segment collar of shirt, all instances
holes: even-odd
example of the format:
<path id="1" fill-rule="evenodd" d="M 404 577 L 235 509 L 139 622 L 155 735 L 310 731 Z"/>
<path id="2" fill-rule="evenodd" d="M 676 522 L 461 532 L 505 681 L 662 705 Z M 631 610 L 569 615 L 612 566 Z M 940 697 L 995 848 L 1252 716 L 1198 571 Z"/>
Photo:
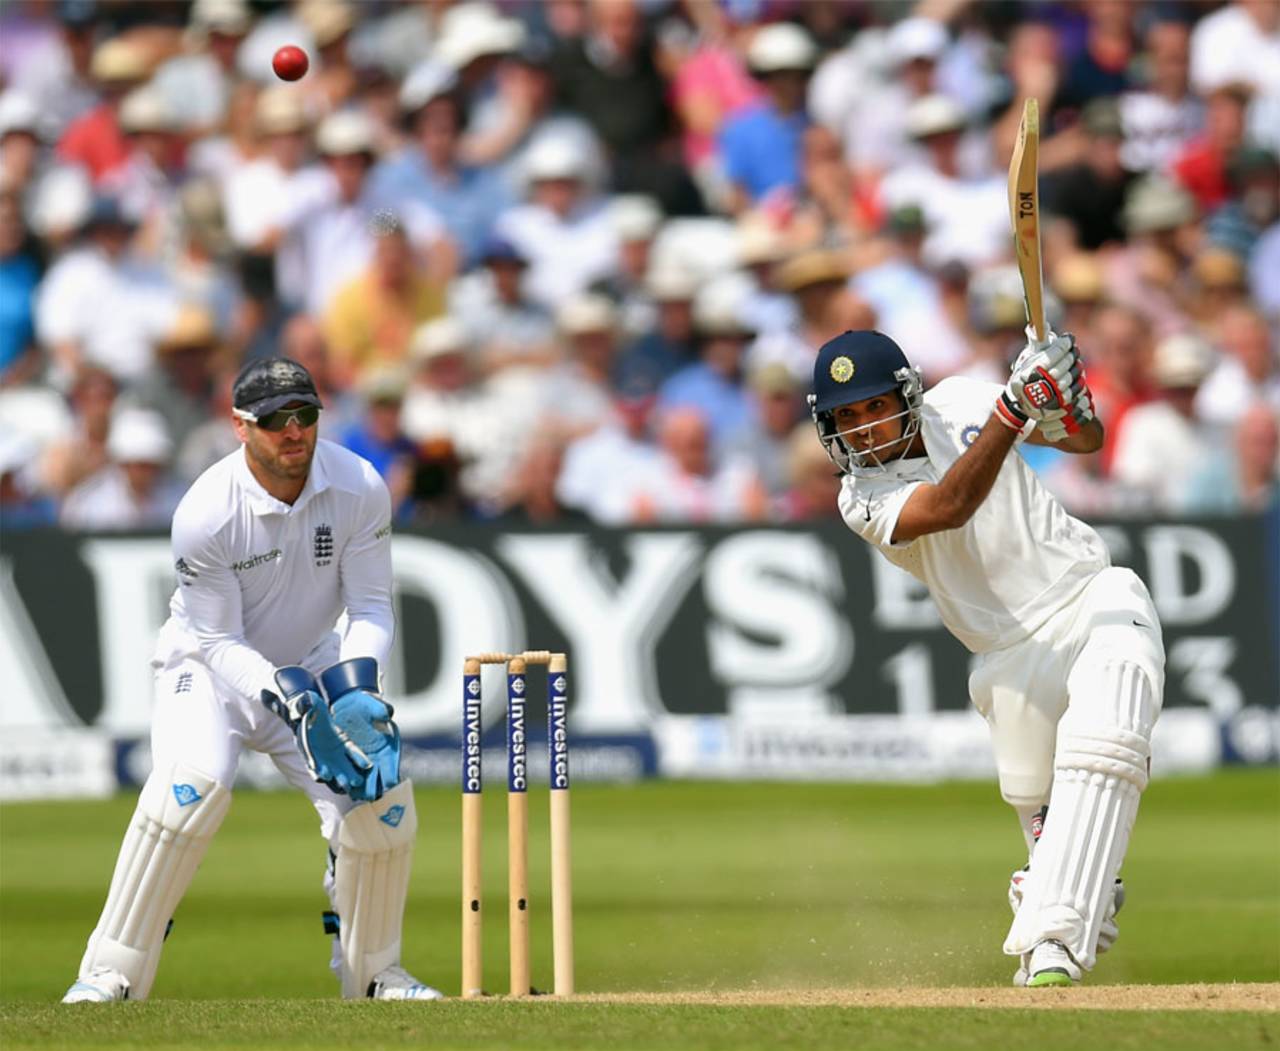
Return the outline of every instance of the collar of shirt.
<path id="1" fill-rule="evenodd" d="M 277 499 L 264 488 L 249 468 L 246 451 L 242 448 L 236 471 L 238 482 L 247 499 L 247 503 L 253 513 L 258 515 L 275 514 L 299 514 L 312 498 L 329 487 L 329 477 L 321 451 L 321 443 L 317 441 L 316 452 L 312 461 L 304 487 L 296 501 L 291 505 Z"/>

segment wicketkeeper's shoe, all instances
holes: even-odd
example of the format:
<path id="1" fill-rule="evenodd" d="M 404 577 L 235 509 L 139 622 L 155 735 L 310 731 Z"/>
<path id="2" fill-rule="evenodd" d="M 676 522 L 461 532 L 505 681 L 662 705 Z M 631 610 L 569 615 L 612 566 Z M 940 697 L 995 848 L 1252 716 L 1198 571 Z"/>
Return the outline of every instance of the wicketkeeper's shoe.
<path id="1" fill-rule="evenodd" d="M 82 1003 L 122 1001 L 128 999 L 129 981 L 125 976 L 116 970 L 108 968 L 97 968 L 88 975 L 77 980 L 69 989 L 62 999 L 62 1003 Z"/>
<path id="2" fill-rule="evenodd" d="M 398 966 L 391 966 L 378 973 L 370 984 L 368 995 L 373 1000 L 444 1000 L 444 994 L 435 988 L 423 984 L 402 968 Z"/>
<path id="3" fill-rule="evenodd" d="M 1026 983 L 1027 987 L 1062 986 L 1070 986 L 1079 982 L 1082 976 L 1082 970 L 1062 943 L 1055 940 L 1047 940 L 1039 943 L 1032 950 L 1027 967 L 1029 977 Z"/>

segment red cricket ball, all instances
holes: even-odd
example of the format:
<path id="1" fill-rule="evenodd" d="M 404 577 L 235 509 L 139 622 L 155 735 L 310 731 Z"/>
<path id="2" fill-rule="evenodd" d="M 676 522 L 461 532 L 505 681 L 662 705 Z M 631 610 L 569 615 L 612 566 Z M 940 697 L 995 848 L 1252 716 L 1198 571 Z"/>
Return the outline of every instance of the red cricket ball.
<path id="1" fill-rule="evenodd" d="M 309 60 L 306 52 L 297 46 L 287 45 L 278 48 L 273 57 L 272 64 L 275 74 L 281 79 L 287 81 L 296 81 L 306 74 L 309 67 Z"/>

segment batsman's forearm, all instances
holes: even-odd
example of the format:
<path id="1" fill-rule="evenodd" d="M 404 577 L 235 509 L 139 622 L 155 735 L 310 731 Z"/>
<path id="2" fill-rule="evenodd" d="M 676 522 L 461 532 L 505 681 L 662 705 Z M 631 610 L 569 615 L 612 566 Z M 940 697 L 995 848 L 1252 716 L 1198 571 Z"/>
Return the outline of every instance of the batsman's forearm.
<path id="1" fill-rule="evenodd" d="M 1081 454 L 1087 454 L 1096 452 L 1101 449 L 1104 443 L 1105 433 L 1104 427 L 1098 418 L 1094 417 L 1084 424 L 1079 431 L 1056 443 L 1056 447 L 1070 453 Z"/>
<path id="2" fill-rule="evenodd" d="M 948 509 L 948 516 L 954 529 L 964 525 L 987 497 L 1002 466 L 1018 435 L 993 415 L 989 419 L 973 443 L 948 470 L 938 485 L 939 493 Z"/>

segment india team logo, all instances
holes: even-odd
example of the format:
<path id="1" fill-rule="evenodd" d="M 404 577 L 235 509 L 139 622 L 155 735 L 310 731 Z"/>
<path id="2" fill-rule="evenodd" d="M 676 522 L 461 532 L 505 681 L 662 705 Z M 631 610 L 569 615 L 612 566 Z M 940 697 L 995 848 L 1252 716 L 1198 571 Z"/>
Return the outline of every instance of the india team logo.
<path id="1" fill-rule="evenodd" d="M 831 376 L 836 382 L 843 383 L 848 382 L 853 376 L 857 368 L 849 357 L 842 355 L 835 358 L 831 363 L 829 370 Z"/>

